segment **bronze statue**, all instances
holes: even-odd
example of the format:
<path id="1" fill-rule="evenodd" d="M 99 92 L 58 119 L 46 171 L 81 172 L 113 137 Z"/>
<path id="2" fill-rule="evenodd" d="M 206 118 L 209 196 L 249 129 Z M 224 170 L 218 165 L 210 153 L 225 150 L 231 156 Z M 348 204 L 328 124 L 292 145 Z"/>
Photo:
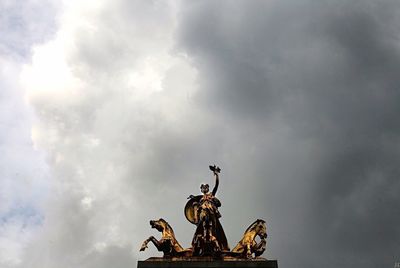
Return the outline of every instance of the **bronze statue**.
<path id="1" fill-rule="evenodd" d="M 196 256 L 219 255 L 224 251 L 229 251 L 229 247 L 227 241 L 223 228 L 219 221 L 221 215 L 218 210 L 222 203 L 215 197 L 219 184 L 219 174 L 221 170 L 220 168 L 215 166 L 210 166 L 210 170 L 213 171 L 216 180 L 215 185 L 211 193 L 209 191 L 209 184 L 202 184 L 200 187 L 202 195 L 195 196 L 191 195 L 185 207 L 185 215 L 189 222 L 198 225 L 192 240 L 193 255 Z"/>
<path id="2" fill-rule="evenodd" d="M 165 257 L 171 257 L 191 255 L 191 249 L 184 249 L 179 243 L 175 237 L 172 227 L 164 219 L 160 218 L 159 220 L 151 220 L 150 223 L 151 227 L 156 229 L 160 232 L 162 232 L 162 237 L 159 241 L 153 236 L 151 236 L 143 242 L 140 251 L 144 251 L 147 247 L 147 245 L 150 241 L 154 244 L 158 251 L 163 251 Z"/>
<path id="3" fill-rule="evenodd" d="M 239 242 L 232 250 L 230 255 L 248 258 L 252 258 L 253 253 L 257 257 L 263 254 L 266 248 L 266 240 L 267 236 L 265 220 L 258 219 L 248 227 L 245 232 L 242 239 Z M 260 241 L 258 244 L 255 239 L 257 235 L 260 237 Z"/>
<path id="4" fill-rule="evenodd" d="M 215 177 L 215 186 L 210 194 L 208 184 L 202 184 L 200 187 L 202 194 L 196 196 L 190 195 L 184 209 L 185 216 L 189 222 L 196 225 L 196 229 L 192 241 L 190 248 L 184 249 L 178 242 L 170 225 L 163 219 L 149 221 L 151 226 L 162 233 L 162 238 L 158 240 L 152 236 L 145 240 L 141 246 L 140 251 L 144 251 L 151 240 L 158 250 L 164 252 L 164 258 L 172 258 L 177 257 L 181 258 L 190 257 L 197 257 L 230 258 L 234 257 L 242 259 L 250 259 L 259 257 L 266 250 L 266 237 L 267 237 L 265 221 L 260 219 L 257 220 L 247 228 L 242 238 L 232 251 L 229 250 L 227 239 L 219 219 L 221 215 L 218 209 L 221 205 L 221 203 L 216 196 L 219 184 L 219 174 L 222 170 L 215 165 L 209 167 Z M 258 235 L 261 239 L 258 244 L 255 239 Z"/>

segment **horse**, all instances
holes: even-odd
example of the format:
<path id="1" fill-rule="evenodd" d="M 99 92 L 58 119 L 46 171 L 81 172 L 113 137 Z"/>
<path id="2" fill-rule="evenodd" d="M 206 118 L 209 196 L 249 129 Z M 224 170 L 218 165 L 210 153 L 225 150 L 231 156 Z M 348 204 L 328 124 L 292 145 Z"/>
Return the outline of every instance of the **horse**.
<path id="1" fill-rule="evenodd" d="M 153 236 L 151 236 L 143 242 L 140 251 L 144 251 L 148 246 L 147 246 L 150 241 L 154 244 L 158 251 L 162 251 L 164 253 L 164 257 L 168 257 L 185 256 L 191 253 L 191 249 L 184 249 L 179 243 L 175 237 L 174 232 L 172 228 L 167 221 L 161 218 L 157 220 L 150 220 L 151 227 L 156 229 L 163 234 L 160 240 L 158 240 Z"/>
<path id="2" fill-rule="evenodd" d="M 238 243 L 232 250 L 230 255 L 244 257 L 248 259 L 252 258 L 253 254 L 257 257 L 261 255 L 265 251 L 266 247 L 266 240 L 267 236 L 266 227 L 265 221 L 261 219 L 258 219 L 250 225 L 245 231 L 242 239 Z M 258 244 L 255 239 L 257 235 L 261 239 Z"/>

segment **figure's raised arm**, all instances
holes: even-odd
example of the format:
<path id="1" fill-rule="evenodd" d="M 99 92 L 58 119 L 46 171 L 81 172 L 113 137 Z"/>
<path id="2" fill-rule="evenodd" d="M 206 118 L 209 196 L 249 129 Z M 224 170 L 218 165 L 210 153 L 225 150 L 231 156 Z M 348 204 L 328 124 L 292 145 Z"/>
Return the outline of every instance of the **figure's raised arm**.
<path id="1" fill-rule="evenodd" d="M 215 196 L 216 192 L 217 192 L 219 184 L 219 176 L 218 174 L 220 173 L 221 169 L 215 165 L 213 166 L 209 166 L 211 171 L 213 171 L 213 173 L 216 179 L 216 182 L 214 187 L 212 191 L 212 195 Z"/>

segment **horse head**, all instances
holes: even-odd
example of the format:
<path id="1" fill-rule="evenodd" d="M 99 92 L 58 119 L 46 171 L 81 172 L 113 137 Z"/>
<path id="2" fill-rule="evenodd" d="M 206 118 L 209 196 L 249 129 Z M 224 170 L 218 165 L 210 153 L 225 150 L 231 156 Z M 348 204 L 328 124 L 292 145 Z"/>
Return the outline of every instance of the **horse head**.
<path id="1" fill-rule="evenodd" d="M 169 224 L 163 219 L 161 218 L 157 220 L 150 220 L 150 223 L 151 227 L 156 229 L 160 232 L 162 232 L 169 227 Z"/>
<path id="2" fill-rule="evenodd" d="M 265 221 L 261 219 L 259 219 L 255 222 L 257 222 L 256 228 L 256 232 L 259 237 L 263 239 L 267 238 L 267 234 L 266 225 Z"/>
<path id="3" fill-rule="evenodd" d="M 258 219 L 250 225 L 245 232 L 245 234 L 252 232 L 253 232 L 261 238 L 264 238 L 264 240 L 267 236 L 266 226 L 265 221 L 261 219 Z"/>

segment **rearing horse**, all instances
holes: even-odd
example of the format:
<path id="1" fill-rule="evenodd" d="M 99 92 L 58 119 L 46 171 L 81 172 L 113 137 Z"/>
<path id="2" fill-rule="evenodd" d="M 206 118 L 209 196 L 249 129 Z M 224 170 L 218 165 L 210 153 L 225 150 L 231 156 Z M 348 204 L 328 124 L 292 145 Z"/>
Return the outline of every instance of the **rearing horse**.
<path id="1" fill-rule="evenodd" d="M 150 236 L 149 238 L 144 241 L 139 251 L 143 251 L 147 248 L 147 244 L 151 241 L 154 244 L 158 251 L 162 251 L 164 253 L 164 257 L 184 256 L 192 252 L 190 249 L 185 249 L 180 245 L 175 237 L 172 227 L 164 219 L 160 218 L 159 220 L 151 220 L 150 223 L 151 227 L 156 229 L 160 232 L 162 232 L 162 236 L 160 240 L 157 240 L 154 236 Z"/>
<path id="2" fill-rule="evenodd" d="M 232 250 L 231 252 L 233 256 L 239 256 L 248 258 L 252 258 L 252 254 L 254 253 L 255 257 L 259 256 L 265 251 L 266 247 L 266 240 L 267 234 L 265 221 L 261 219 L 258 219 L 248 227 L 244 233 L 243 238 L 239 242 Z M 262 239 L 259 243 L 256 242 L 255 237 L 258 236 Z"/>

